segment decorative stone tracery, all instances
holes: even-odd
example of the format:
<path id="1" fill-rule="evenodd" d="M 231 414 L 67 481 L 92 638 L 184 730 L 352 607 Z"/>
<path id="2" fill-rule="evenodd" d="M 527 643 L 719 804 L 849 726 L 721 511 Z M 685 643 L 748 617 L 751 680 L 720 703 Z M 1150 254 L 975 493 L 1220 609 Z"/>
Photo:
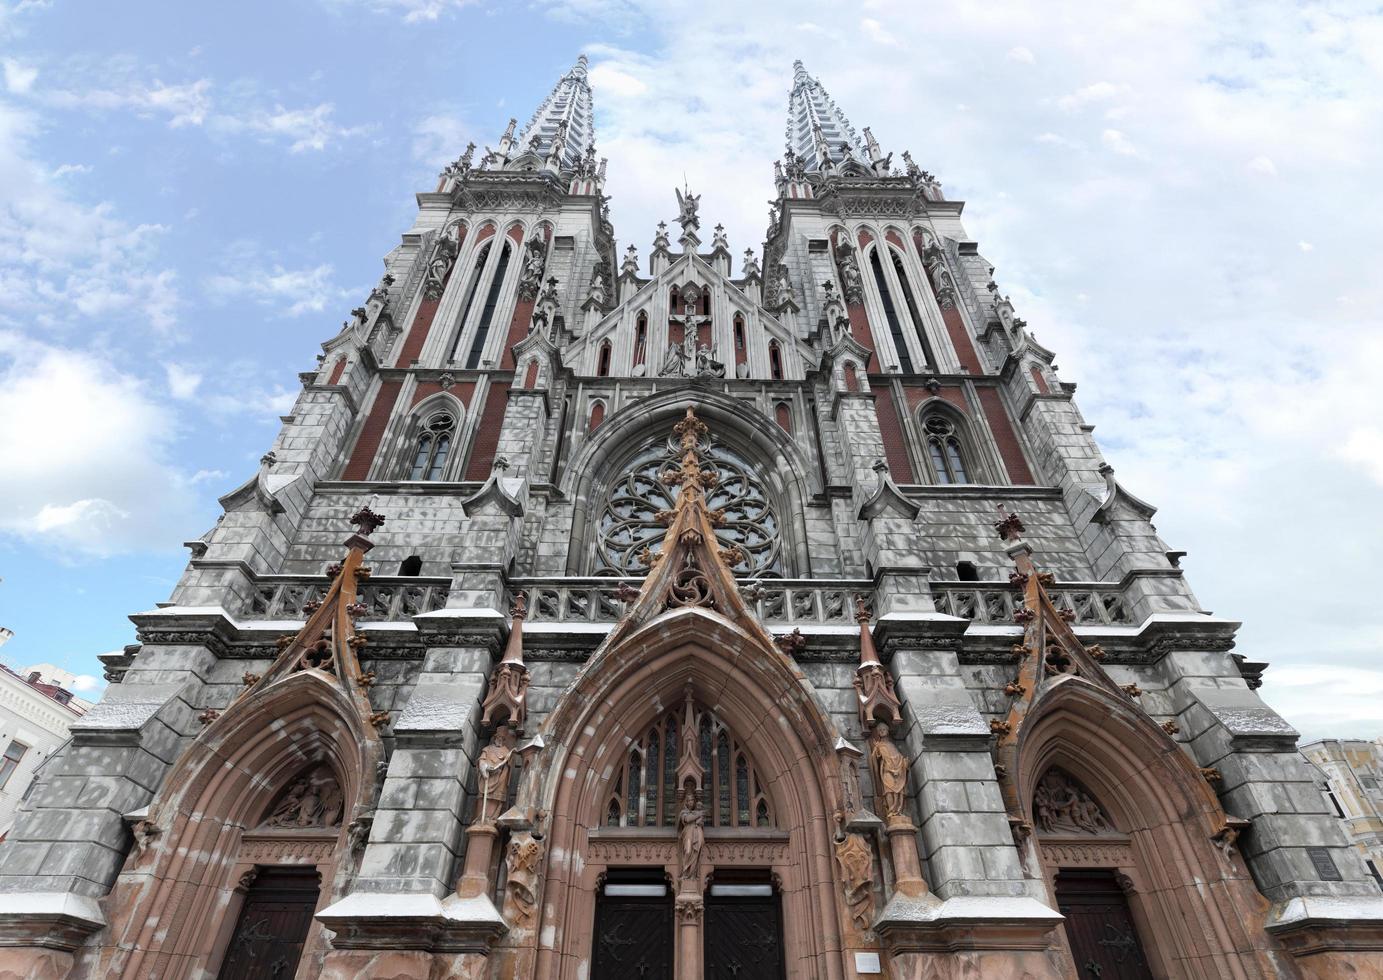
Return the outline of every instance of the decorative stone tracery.
<path id="1" fill-rule="evenodd" d="M 648 446 L 627 465 L 625 474 L 611 488 L 598 527 L 596 573 L 626 575 L 646 573 L 650 566 L 650 557 L 660 552 L 665 528 L 658 517 L 671 509 L 674 494 L 661 478 L 666 469 L 676 465 L 682 451 L 673 440 Z M 732 450 L 707 438 L 698 448 L 708 475 L 714 480 L 707 492 L 709 510 L 720 515 L 715 537 L 723 544 L 740 548 L 739 558 L 732 566 L 737 575 L 782 575 L 784 571 L 779 518 L 776 509 L 750 463 Z"/>

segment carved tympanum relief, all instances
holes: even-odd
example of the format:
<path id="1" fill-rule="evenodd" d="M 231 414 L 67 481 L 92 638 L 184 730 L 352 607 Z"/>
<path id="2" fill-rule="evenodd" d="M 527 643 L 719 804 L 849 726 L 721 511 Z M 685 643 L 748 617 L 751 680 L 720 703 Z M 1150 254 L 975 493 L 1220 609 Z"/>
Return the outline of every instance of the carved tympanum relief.
<path id="1" fill-rule="evenodd" d="M 1054 766 L 1048 770 L 1039 782 L 1033 796 L 1033 816 L 1039 832 L 1046 835 L 1088 834 L 1092 835 L 1113 834 L 1118 832 L 1097 801 L 1072 777 L 1063 770 Z"/>
<path id="2" fill-rule="evenodd" d="M 326 768 L 319 768 L 292 781 L 270 808 L 261 824 L 261 828 L 284 829 L 331 829 L 339 826 L 343 810 L 343 794 L 334 776 Z"/>

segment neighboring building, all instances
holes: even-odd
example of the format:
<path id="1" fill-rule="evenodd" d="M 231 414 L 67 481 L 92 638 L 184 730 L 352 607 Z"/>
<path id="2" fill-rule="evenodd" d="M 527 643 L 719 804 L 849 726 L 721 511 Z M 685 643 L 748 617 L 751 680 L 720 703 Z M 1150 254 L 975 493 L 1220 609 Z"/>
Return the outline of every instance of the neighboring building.
<path id="1" fill-rule="evenodd" d="M 1116 482 L 1063 380 L 1002 293 L 940 184 L 903 153 L 901 172 L 797 64 L 762 264 L 750 249 L 737 275 L 722 227 L 704 233 L 698 197 L 680 189 L 677 239 L 660 223 L 647 263 L 619 250 L 605 208 L 584 57 L 516 136 L 516 123 L 477 161 L 471 146 L 419 200 L 417 221 L 385 259 L 387 274 L 324 351 L 259 471 L 221 499 L 226 514 L 200 540 L 170 602 L 134 616 L 141 643 L 106 659 L 111 686 L 38 785 L 0 854 L 0 938 L 9 970 L 34 977 L 462 977 L 484 980 L 929 977 L 1312 978 L 1383 975 L 1383 898 L 1322 797 L 1292 729 L 1253 691 L 1261 665 L 1230 654 L 1238 624 L 1204 613 L 1150 520 L 1154 510 Z"/>
<path id="2" fill-rule="evenodd" d="M 1302 746 L 1301 751 L 1321 772 L 1320 789 L 1343 824 L 1347 835 L 1361 855 L 1370 873 L 1383 889 L 1383 738 L 1371 740 L 1351 740 L 1329 739 L 1312 742 Z"/>
<path id="3" fill-rule="evenodd" d="M 21 675 L 0 663 L 0 839 L 8 833 L 20 805 L 40 765 L 67 739 L 69 727 L 89 706 L 61 686 L 47 682 L 38 670 L 30 670 Z"/>

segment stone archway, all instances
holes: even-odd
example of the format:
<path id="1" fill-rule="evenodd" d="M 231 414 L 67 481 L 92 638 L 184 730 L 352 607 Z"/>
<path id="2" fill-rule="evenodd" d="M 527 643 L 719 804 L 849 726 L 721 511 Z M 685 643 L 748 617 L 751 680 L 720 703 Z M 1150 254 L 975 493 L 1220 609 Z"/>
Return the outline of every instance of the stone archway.
<path id="1" fill-rule="evenodd" d="M 526 781 L 524 796 L 549 812 L 546 875 L 535 976 L 580 977 L 589 961 L 593 898 L 600 874 L 612 868 L 632 865 L 677 867 L 675 830 L 605 828 L 611 775 L 622 762 L 631 742 L 642 738 L 654 722 L 688 697 L 720 718 L 753 760 L 776 826 L 708 829 L 703 874 L 719 869 L 759 869 L 776 876 L 782 899 L 785 947 L 811 976 L 843 978 L 842 913 L 831 855 L 831 813 L 837 804 L 838 768 L 831 748 L 836 734 L 797 669 L 776 650 L 768 657 L 757 639 L 715 613 L 692 607 L 665 614 L 593 659 L 542 726 L 547 755 Z M 686 933 L 681 945 L 700 941 L 699 923 L 695 941 Z"/>
<path id="2" fill-rule="evenodd" d="M 1018 747 L 1018 788 L 1027 824 L 1034 829 L 1028 858 L 1040 867 L 1054 905 L 1059 897 L 1058 876 L 1064 871 L 1082 874 L 1102 870 L 1124 892 L 1137 940 L 1154 977 L 1202 977 L 1209 972 L 1243 978 L 1294 975 L 1294 968 L 1264 940 L 1262 925 L 1268 907 L 1233 844 L 1239 828 L 1227 818 L 1205 777 L 1173 742 L 1149 737 L 1150 720 L 1138 708 L 1077 677 L 1063 677 L 1027 717 Z M 1069 958 L 1071 946 L 1063 932 L 1063 944 Z"/>
<path id="3" fill-rule="evenodd" d="M 214 726 L 179 758 L 145 819 L 135 830 L 136 845 L 111 893 L 108 939 L 90 954 L 96 961 L 85 966 L 91 975 L 112 977 L 215 975 L 258 866 L 314 867 L 320 876 L 318 910 L 341 891 L 336 874 L 342 855 L 349 855 L 348 826 L 358 812 L 360 798 L 370 793 L 378 740 L 365 731 L 356 709 L 326 673 L 304 669 L 246 697 L 226 724 Z M 324 953 L 322 926 L 311 925 L 303 949 L 304 960 Z"/>

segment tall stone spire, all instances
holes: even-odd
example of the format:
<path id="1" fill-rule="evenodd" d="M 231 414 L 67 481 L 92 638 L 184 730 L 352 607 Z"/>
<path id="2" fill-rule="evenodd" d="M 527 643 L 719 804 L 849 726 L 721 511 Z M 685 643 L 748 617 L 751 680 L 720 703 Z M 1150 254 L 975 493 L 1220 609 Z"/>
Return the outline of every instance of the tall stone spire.
<path id="1" fill-rule="evenodd" d="M 826 92 L 819 79 L 808 74 L 801 60 L 794 61 L 794 81 L 790 96 L 788 117 L 785 138 L 789 149 L 801 160 L 806 171 L 822 171 L 846 158 L 846 144 L 852 157 L 858 160 L 866 159 L 865 147 L 842 111 Z"/>
<path id="2" fill-rule="evenodd" d="M 518 139 L 517 151 L 521 153 L 533 152 L 545 159 L 550 155 L 555 140 L 562 138 L 560 170 L 574 169 L 594 146 L 593 102 L 588 77 L 588 58 L 583 53 L 570 70 L 562 76 L 531 118 Z"/>

